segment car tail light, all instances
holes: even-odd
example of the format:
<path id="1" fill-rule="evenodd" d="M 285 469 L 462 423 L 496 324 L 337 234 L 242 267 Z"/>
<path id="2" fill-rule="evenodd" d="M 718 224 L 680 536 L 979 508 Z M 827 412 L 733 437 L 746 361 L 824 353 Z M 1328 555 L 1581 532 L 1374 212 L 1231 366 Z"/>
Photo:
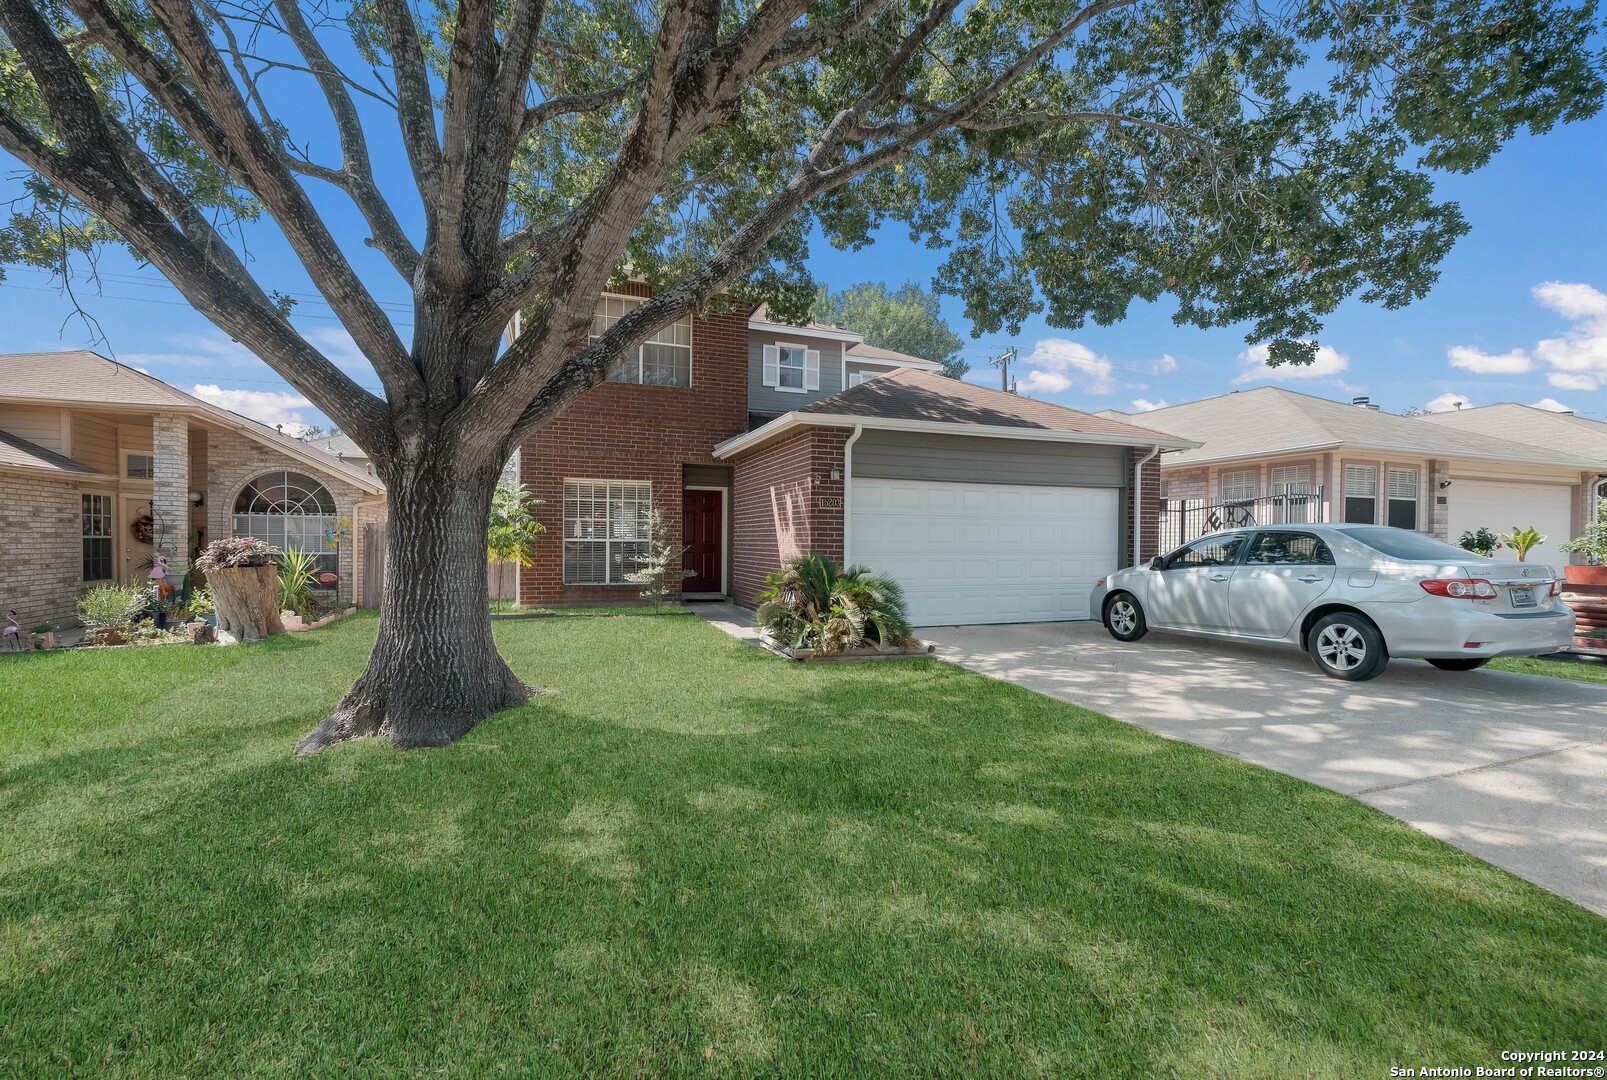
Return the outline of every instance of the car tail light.
<path id="1" fill-rule="evenodd" d="M 1554 598 L 1560 596 L 1559 580 L 1553 579 L 1550 584 L 1549 597 Z"/>
<path id="2" fill-rule="evenodd" d="M 1493 599 L 1498 595 L 1496 587 L 1485 579 L 1427 579 L 1420 581 L 1420 586 L 1429 594 L 1451 598 L 1475 600 L 1480 599 Z"/>

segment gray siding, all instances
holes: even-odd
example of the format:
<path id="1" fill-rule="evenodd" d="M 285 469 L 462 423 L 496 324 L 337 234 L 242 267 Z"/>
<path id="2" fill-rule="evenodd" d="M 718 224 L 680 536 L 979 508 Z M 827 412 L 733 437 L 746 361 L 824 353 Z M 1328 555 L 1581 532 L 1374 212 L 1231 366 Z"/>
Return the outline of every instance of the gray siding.
<path id="1" fill-rule="evenodd" d="M 904 432 L 866 431 L 852 447 L 852 472 L 855 477 L 1056 486 L 1125 487 L 1127 448 Z"/>
<path id="2" fill-rule="evenodd" d="M 846 358 L 846 374 L 861 372 L 874 376 L 878 376 L 897 369 L 897 365 L 856 359 L 850 356 Z"/>
<path id="3" fill-rule="evenodd" d="M 749 364 L 749 412 L 776 414 L 789 412 L 842 389 L 843 342 L 809 336 L 801 332 L 797 335 L 752 331 L 750 335 Z M 802 345 L 820 352 L 820 390 L 803 393 L 785 392 L 763 385 L 763 345 L 783 342 Z"/>

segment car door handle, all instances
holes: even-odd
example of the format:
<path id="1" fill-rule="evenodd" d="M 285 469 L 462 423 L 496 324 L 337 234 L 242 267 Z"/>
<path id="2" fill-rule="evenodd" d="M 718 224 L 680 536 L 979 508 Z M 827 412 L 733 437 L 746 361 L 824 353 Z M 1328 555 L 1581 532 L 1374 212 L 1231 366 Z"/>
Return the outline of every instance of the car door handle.
<path id="1" fill-rule="evenodd" d="M 1307 575 L 1299 578 L 1300 582 L 1311 583 L 1315 583 L 1323 580 L 1322 575 Z"/>
<path id="2" fill-rule="evenodd" d="M 1216 582 L 1226 581 L 1229 580 L 1229 575 L 1223 574 L 1215 574 L 1210 576 L 1209 580 Z"/>

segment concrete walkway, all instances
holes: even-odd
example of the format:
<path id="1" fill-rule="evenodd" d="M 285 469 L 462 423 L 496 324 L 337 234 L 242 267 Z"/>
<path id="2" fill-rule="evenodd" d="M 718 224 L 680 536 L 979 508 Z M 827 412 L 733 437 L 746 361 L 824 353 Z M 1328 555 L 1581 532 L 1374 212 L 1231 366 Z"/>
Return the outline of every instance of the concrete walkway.
<path id="1" fill-rule="evenodd" d="M 729 602 L 698 602 L 684 605 L 687 609 L 733 637 L 757 647 L 762 647 L 753 612 Z"/>
<path id="2" fill-rule="evenodd" d="M 1420 661 L 1395 661 L 1379 679 L 1355 685 L 1324 677 L 1303 653 L 1154 633 L 1134 645 L 1122 645 L 1094 623 L 1056 623 L 982 627 L 921 628 L 917 633 L 938 645 L 938 657 L 1196 745 L 1219 751 L 1343 792 L 1569 899 L 1607 916 L 1607 685 L 1483 670 L 1465 673 L 1442 672 Z"/>

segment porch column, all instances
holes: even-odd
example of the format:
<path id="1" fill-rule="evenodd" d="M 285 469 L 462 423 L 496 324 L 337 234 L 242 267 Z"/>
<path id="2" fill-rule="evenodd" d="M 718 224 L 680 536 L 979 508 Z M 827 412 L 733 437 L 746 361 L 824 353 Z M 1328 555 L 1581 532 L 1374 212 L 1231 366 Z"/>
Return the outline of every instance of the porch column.
<path id="1" fill-rule="evenodd" d="M 158 413 L 153 417 L 153 513 L 159 525 L 159 535 L 155 538 L 158 552 L 167 556 L 169 576 L 181 577 L 188 568 L 190 524 L 189 430 L 187 417 L 178 414 Z"/>

